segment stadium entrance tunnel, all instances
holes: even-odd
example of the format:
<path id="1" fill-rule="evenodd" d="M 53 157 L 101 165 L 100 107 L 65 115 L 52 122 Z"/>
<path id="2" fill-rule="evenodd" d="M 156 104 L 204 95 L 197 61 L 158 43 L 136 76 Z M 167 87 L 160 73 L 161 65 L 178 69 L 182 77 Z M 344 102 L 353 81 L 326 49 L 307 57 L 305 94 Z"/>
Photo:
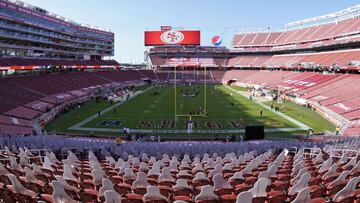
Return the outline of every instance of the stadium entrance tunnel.
<path id="1" fill-rule="evenodd" d="M 143 81 L 144 81 L 146 85 L 152 85 L 155 83 L 150 79 L 143 79 Z"/>
<path id="2" fill-rule="evenodd" d="M 232 84 L 237 82 L 237 79 L 232 79 L 228 81 L 227 84 L 228 85 L 232 85 Z"/>

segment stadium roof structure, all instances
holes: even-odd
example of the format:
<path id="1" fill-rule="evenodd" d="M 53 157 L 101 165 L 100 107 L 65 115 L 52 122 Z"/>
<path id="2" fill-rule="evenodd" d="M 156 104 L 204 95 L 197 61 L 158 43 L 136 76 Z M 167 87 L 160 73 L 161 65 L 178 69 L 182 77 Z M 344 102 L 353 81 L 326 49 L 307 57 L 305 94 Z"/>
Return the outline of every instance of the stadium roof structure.
<path id="1" fill-rule="evenodd" d="M 359 17 L 360 15 L 360 4 L 355 6 L 342 10 L 332 13 L 324 15 L 306 19 L 296 21 L 285 24 L 285 25 L 284 29 L 275 30 L 271 30 L 271 26 L 269 26 L 265 29 L 266 28 L 259 28 L 255 30 L 246 30 L 244 29 L 241 31 L 236 32 L 235 34 L 256 33 L 277 32 L 282 32 L 286 31 L 300 29 L 315 26 L 319 26 L 332 23 L 338 23 L 338 22 Z"/>
<path id="2" fill-rule="evenodd" d="M 355 6 L 342 10 L 332 13 L 316 17 L 301 20 L 293 22 L 288 23 L 285 25 L 285 29 L 296 29 L 308 27 L 321 25 L 331 23 L 336 23 L 343 20 L 352 19 L 360 16 L 360 4 Z"/>
<path id="3" fill-rule="evenodd" d="M 23 2 L 19 0 L 4 0 L 25 8 L 28 9 L 38 12 L 43 13 L 41 14 L 47 15 L 60 20 L 76 25 L 88 28 L 93 29 L 99 30 L 105 32 L 111 32 L 111 30 L 109 29 L 103 28 L 96 26 L 80 23 L 78 23 L 72 20 L 54 13 L 48 11 L 42 8 L 37 7 L 27 3 Z"/>

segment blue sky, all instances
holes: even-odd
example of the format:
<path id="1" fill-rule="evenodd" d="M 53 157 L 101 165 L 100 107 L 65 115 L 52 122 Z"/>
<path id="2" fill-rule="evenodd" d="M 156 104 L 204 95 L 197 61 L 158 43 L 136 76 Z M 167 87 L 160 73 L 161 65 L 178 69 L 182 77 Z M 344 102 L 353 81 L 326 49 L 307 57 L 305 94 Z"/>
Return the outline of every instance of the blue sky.
<path id="1" fill-rule="evenodd" d="M 201 45 L 211 45 L 211 38 L 215 35 L 221 35 L 223 39 L 223 45 L 230 47 L 231 39 L 233 35 L 236 31 L 247 30 L 256 30 L 260 28 L 266 29 L 268 26 L 273 30 L 283 29 L 286 23 L 333 12 L 353 6 L 360 3 L 360 1 L 350 0 L 240 0 L 180 0 L 176 1 L 154 0 L 23 0 L 23 1 L 71 19 L 77 22 L 89 24 L 111 29 L 116 34 L 115 45 L 115 59 L 121 62 L 132 62 L 134 63 L 143 62 L 146 48 L 143 44 L 143 34 L 144 30 L 156 30 L 162 25 L 171 25 L 174 27 L 189 29 L 201 29 Z"/>

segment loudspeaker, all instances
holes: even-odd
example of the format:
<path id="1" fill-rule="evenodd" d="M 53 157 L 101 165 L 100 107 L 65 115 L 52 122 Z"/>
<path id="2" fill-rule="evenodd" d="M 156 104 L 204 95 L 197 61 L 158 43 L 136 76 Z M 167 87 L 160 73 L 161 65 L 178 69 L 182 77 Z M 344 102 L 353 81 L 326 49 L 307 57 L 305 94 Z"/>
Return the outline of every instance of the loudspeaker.
<path id="1" fill-rule="evenodd" d="M 246 126 L 245 131 L 245 135 L 244 139 L 245 141 L 250 140 L 257 140 L 264 139 L 265 136 L 264 131 L 264 126 L 257 125 L 253 125 L 251 126 Z"/>

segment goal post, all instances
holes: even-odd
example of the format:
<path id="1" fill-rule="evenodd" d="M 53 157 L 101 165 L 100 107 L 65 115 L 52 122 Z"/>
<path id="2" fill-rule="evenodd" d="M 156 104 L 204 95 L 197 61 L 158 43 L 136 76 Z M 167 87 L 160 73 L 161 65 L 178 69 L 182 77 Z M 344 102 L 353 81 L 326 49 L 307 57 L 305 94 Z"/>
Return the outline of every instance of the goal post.
<path id="1" fill-rule="evenodd" d="M 181 84 L 181 78 L 178 78 L 177 73 L 178 75 L 178 67 L 176 66 L 174 66 L 174 72 L 173 70 L 174 76 L 174 115 L 176 119 L 179 117 L 188 117 L 191 122 L 192 118 L 199 117 L 206 117 L 207 107 L 207 70 L 206 65 L 203 69 L 204 78 L 202 79 L 204 80 L 202 84 L 203 87 L 203 92 L 204 90 L 202 101 L 202 106 L 203 110 L 199 113 L 201 114 L 190 114 L 179 111 L 178 106 L 178 85 Z M 196 66 L 194 66 L 193 75 L 194 73 L 195 83 L 196 81 Z M 201 79 L 199 77 L 199 79 L 201 83 Z M 188 72 L 192 72 L 191 70 Z M 200 86 L 201 84 L 197 84 Z"/>

